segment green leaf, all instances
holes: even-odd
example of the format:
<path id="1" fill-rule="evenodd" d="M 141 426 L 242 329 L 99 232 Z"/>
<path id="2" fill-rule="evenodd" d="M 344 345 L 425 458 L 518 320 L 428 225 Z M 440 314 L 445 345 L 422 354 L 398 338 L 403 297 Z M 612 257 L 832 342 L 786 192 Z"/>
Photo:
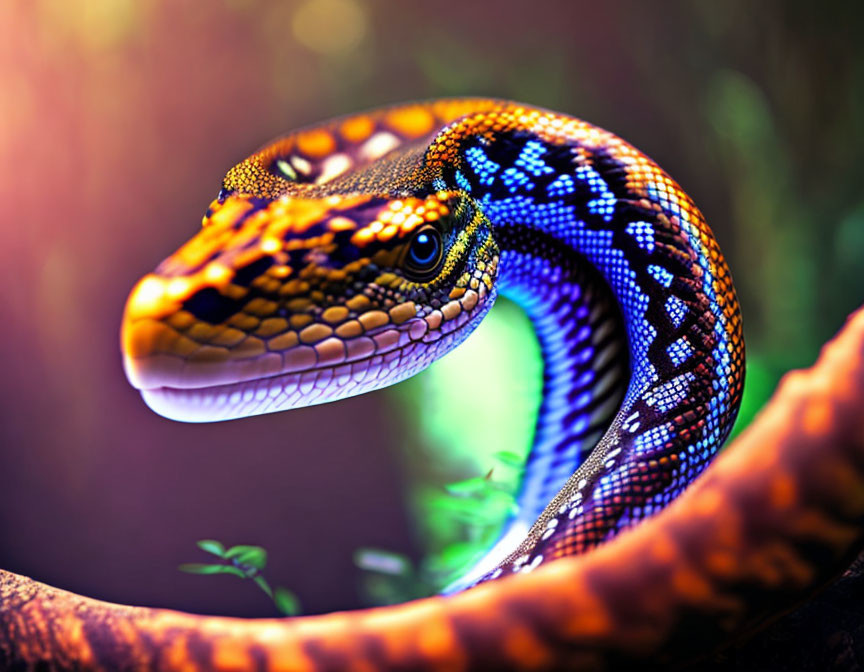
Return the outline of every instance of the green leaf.
<path id="1" fill-rule="evenodd" d="M 496 522 L 495 517 L 490 515 L 479 504 L 475 509 L 462 511 L 458 512 L 454 512 L 452 516 L 453 520 L 470 528 L 483 529 Z"/>
<path id="2" fill-rule="evenodd" d="M 434 503 L 433 507 L 436 515 L 440 517 L 446 516 L 450 520 L 473 527 L 484 526 L 501 522 L 500 513 L 486 505 L 491 500 L 497 504 L 498 491 L 494 489 L 489 489 L 480 497 L 451 497 L 449 502 L 442 501 Z"/>
<path id="3" fill-rule="evenodd" d="M 206 539 L 204 540 L 200 540 L 196 542 L 198 547 L 203 550 L 216 556 L 223 557 L 225 552 L 225 548 L 221 542 L 214 540 Z"/>
<path id="4" fill-rule="evenodd" d="M 265 549 L 259 546 L 240 545 L 232 547 L 225 551 L 224 558 L 235 561 L 240 564 L 255 568 L 262 571 L 265 567 L 267 562 L 267 553 Z"/>
<path id="5" fill-rule="evenodd" d="M 524 466 L 524 459 L 515 453 L 508 451 L 499 451 L 494 454 L 494 458 L 499 462 L 505 466 L 521 470 Z"/>
<path id="6" fill-rule="evenodd" d="M 483 504 L 484 513 L 494 522 L 502 520 L 507 516 L 517 512 L 517 507 L 515 499 L 510 493 L 502 490 L 492 490 L 488 494 Z"/>
<path id="7" fill-rule="evenodd" d="M 253 579 L 256 584 L 273 600 L 273 594 L 271 589 L 268 583 L 264 577 L 259 575 Z"/>
<path id="8" fill-rule="evenodd" d="M 476 477 L 457 482 L 448 484 L 444 486 L 447 492 L 452 495 L 460 497 L 465 497 L 485 492 L 488 488 L 489 484 L 486 478 L 482 477 Z"/>
<path id="9" fill-rule="evenodd" d="M 431 572 L 438 574 L 449 574 L 465 568 L 482 553 L 482 550 L 475 545 L 469 542 L 458 542 L 447 546 L 438 556 L 428 557 L 426 564 L 426 569 Z"/>
<path id="10" fill-rule="evenodd" d="M 243 572 L 238 568 L 232 566 L 226 565 L 195 563 L 187 563 L 179 565 L 178 570 L 188 573 L 204 575 L 223 574 L 232 574 L 242 578 L 246 578 Z"/>
<path id="11" fill-rule="evenodd" d="M 477 500 L 464 498 L 458 498 L 445 494 L 439 497 L 430 497 L 428 501 L 428 506 L 435 516 L 450 516 L 466 510 L 466 508 L 474 508 L 477 504 Z"/>
<path id="12" fill-rule="evenodd" d="M 466 542 L 462 542 L 452 544 L 444 549 L 441 555 L 442 562 L 445 566 L 458 567 L 464 564 L 470 563 L 478 554 L 479 549 L 473 544 Z"/>
<path id="13" fill-rule="evenodd" d="M 274 602 L 278 610 L 283 614 L 287 616 L 292 616 L 300 613 L 300 602 L 294 593 L 282 587 L 276 587 L 274 595 Z"/>
<path id="14" fill-rule="evenodd" d="M 411 561 L 403 555 L 379 549 L 367 548 L 361 548 L 356 550 L 353 557 L 355 565 L 361 569 L 396 576 L 406 576 L 411 573 Z"/>

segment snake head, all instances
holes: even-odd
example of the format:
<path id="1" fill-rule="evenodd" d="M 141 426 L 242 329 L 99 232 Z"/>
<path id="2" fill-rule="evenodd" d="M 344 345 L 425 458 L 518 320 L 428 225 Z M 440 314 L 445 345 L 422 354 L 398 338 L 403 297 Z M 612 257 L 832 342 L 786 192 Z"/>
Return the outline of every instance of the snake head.
<path id="1" fill-rule="evenodd" d="M 339 399 L 389 385 L 411 376 L 463 341 L 493 303 L 498 254 L 488 221 L 463 192 L 431 191 L 401 198 L 364 193 L 333 194 L 322 196 L 285 195 L 275 198 L 223 192 L 208 210 L 199 233 L 135 285 L 126 304 L 121 337 L 126 374 L 154 412 L 181 421 L 213 421 L 253 415 Z"/>

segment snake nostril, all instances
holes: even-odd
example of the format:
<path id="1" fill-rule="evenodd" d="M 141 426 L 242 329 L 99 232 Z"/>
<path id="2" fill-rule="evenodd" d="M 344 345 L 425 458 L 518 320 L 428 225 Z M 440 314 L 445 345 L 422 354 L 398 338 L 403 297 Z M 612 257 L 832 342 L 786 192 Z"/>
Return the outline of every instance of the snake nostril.
<path id="1" fill-rule="evenodd" d="M 216 288 L 208 287 L 198 291 L 183 303 L 183 308 L 200 320 L 212 324 L 222 323 L 241 309 L 242 303 L 221 294 Z"/>
<path id="2" fill-rule="evenodd" d="M 265 256 L 241 268 L 237 269 L 234 276 L 233 283 L 243 287 L 249 287 L 254 280 L 262 276 L 274 263 L 274 259 L 269 256 Z"/>

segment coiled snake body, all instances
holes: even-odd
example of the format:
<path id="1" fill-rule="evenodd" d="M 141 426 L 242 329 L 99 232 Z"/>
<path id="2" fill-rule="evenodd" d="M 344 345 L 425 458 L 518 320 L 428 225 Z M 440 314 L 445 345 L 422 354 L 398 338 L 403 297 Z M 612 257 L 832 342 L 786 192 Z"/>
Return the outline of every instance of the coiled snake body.
<path id="1" fill-rule="evenodd" d="M 230 171 L 200 233 L 136 287 L 128 303 L 122 334 L 127 373 L 154 411 L 182 420 L 212 420 L 267 412 L 349 396 L 406 378 L 456 346 L 483 317 L 500 289 L 526 307 L 540 337 L 545 363 L 544 399 L 516 519 L 496 553 L 505 556 L 489 577 L 532 569 L 545 560 L 581 552 L 667 504 L 700 471 L 725 439 L 736 411 L 743 380 L 743 346 L 738 308 L 728 269 L 700 213 L 677 185 L 651 161 L 616 137 L 581 121 L 517 104 L 480 100 L 397 107 L 304 130 L 272 143 Z"/>
<path id="2" fill-rule="evenodd" d="M 276 140 L 229 171 L 199 233 L 135 286 L 126 306 L 121 339 L 127 375 L 153 410 L 188 422 L 229 419 L 338 399 L 387 385 L 412 375 L 459 344 L 485 315 L 499 292 L 515 299 L 533 320 L 544 356 L 544 395 L 516 514 L 499 544 L 453 590 L 488 582 L 451 599 L 477 606 L 492 590 L 507 594 L 523 580 L 491 581 L 516 572 L 552 576 L 558 559 L 583 553 L 666 507 L 702 471 L 728 435 L 740 401 L 744 368 L 740 314 L 728 268 L 706 223 L 688 196 L 653 162 L 618 137 L 577 119 L 511 102 L 471 98 L 392 107 L 308 128 Z M 297 630 L 287 639 L 265 622 L 232 630 L 244 643 L 222 649 L 232 636 L 230 622 L 149 610 L 127 616 L 129 638 L 142 631 L 140 619 L 153 619 L 136 660 L 178 668 L 183 660 L 228 669 L 232 651 L 238 661 L 268 665 L 340 667 L 347 659 L 328 655 L 325 641 Z M 393 632 L 416 622 L 429 636 L 408 654 L 394 640 L 363 636 L 362 617 L 341 616 L 330 637 L 356 643 L 354 660 L 373 664 L 452 664 L 434 653 L 460 648 L 463 626 L 431 607 L 405 605 L 401 625 L 388 624 L 386 609 L 364 623 Z M 531 630 L 511 631 L 512 666 L 545 650 Z M 160 635 L 170 631 L 184 642 L 175 657 L 154 653 L 169 642 Z M 98 621 L 123 642 L 115 614 Z M 90 632 L 76 640 L 100 663 Z M 521 602 L 528 613 L 542 607 Z"/>

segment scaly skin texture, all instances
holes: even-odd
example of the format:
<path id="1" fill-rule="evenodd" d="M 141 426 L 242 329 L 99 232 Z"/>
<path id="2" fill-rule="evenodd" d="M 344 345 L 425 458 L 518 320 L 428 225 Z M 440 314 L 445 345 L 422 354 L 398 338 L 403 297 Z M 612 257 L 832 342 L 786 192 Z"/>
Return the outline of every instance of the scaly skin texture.
<path id="1" fill-rule="evenodd" d="M 391 384 L 416 373 L 460 343 L 486 314 L 499 290 L 521 303 L 535 323 L 545 362 L 544 399 L 516 513 L 499 545 L 453 589 L 532 571 L 550 561 L 584 553 L 666 507 L 703 470 L 730 432 L 744 381 L 740 314 L 728 268 L 700 212 L 677 184 L 650 160 L 618 137 L 577 119 L 516 103 L 481 99 L 442 101 L 389 108 L 308 128 L 275 141 L 230 170 L 197 235 L 136 285 L 126 306 L 121 338 L 127 375 L 154 411 L 184 421 L 224 420 L 334 400 Z M 454 637 L 454 624 L 431 607 L 416 607 L 414 614 L 430 608 L 428 626 L 438 639 Z M 462 598 L 475 605 L 504 589 L 492 585 Z M 518 649 L 543 648 L 525 640 Z"/>
<path id="2" fill-rule="evenodd" d="M 548 560 L 584 552 L 666 506 L 703 469 L 727 436 L 737 411 L 743 380 L 743 344 L 739 311 L 729 271 L 708 226 L 691 200 L 660 168 L 620 138 L 578 119 L 502 100 L 453 100 L 389 108 L 304 129 L 275 141 L 230 170 L 197 235 L 137 285 L 127 303 L 122 339 L 127 375 L 155 411 L 177 420 L 204 421 L 242 417 L 342 398 L 403 380 L 458 345 L 485 315 L 499 290 L 523 305 L 536 325 L 545 363 L 544 399 L 516 515 L 499 545 L 455 588 L 517 572 L 529 572 Z M 414 257 L 425 242 L 429 264 Z"/>
<path id="3" fill-rule="evenodd" d="M 852 555 L 864 545 L 864 319 L 864 310 L 857 312 L 812 369 L 789 374 L 754 424 L 720 455 L 699 480 L 663 512 L 590 553 L 556 561 L 529 574 L 488 583 L 455 596 L 431 598 L 394 607 L 306 618 L 248 620 L 197 616 L 177 612 L 114 605 L 71 594 L 0 570 L 0 666 L 16 669 L 55 669 L 270 670 L 647 669 L 678 667 L 699 658 L 796 603 L 848 565 Z"/>

